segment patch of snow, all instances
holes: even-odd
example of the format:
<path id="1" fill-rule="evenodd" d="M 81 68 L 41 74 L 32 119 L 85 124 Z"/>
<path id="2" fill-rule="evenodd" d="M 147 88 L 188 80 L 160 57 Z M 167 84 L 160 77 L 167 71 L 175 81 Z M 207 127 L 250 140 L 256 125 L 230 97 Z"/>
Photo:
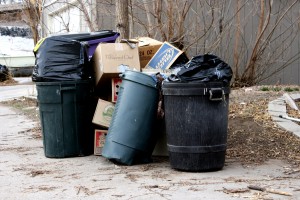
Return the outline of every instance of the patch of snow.
<path id="1" fill-rule="evenodd" d="M 0 36 L 0 55 L 19 56 L 27 56 L 34 55 L 33 52 L 34 44 L 33 39 L 20 37 L 2 36 Z"/>

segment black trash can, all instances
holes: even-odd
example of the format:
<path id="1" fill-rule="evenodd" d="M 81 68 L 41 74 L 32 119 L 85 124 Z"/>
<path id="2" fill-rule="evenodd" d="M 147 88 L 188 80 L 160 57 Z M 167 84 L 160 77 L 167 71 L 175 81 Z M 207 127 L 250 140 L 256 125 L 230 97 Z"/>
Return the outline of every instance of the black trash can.
<path id="1" fill-rule="evenodd" d="M 85 156 L 93 153 L 93 143 L 94 135 L 91 123 L 95 106 L 92 96 L 93 91 L 92 82 L 87 80 L 81 81 L 44 82 L 37 82 L 36 85 L 38 97 L 39 110 L 43 136 L 43 143 L 45 156 L 51 158 L 60 158 L 80 156 Z"/>
<path id="2" fill-rule="evenodd" d="M 156 135 L 154 129 L 158 103 L 158 90 L 156 87 L 156 82 L 150 75 L 135 71 L 127 70 L 122 75 L 122 83 L 119 89 L 118 98 L 114 111 L 102 153 L 103 156 L 113 161 L 123 164 L 130 165 L 134 164 L 147 163 L 151 162 L 152 151 L 153 151 L 156 141 Z"/>
<path id="3" fill-rule="evenodd" d="M 212 171 L 222 169 L 224 165 L 227 139 L 228 115 L 229 96 L 230 88 L 224 86 L 222 82 L 200 83 L 184 83 L 164 82 L 162 88 L 164 97 L 166 130 L 167 134 L 167 143 L 171 167 L 175 169 L 186 171 Z"/>

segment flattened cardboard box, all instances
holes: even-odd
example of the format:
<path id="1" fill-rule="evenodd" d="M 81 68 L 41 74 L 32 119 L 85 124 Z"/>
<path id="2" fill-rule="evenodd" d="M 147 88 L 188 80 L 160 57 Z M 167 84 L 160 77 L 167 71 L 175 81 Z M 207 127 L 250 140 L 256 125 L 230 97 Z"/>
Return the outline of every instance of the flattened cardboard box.
<path id="1" fill-rule="evenodd" d="M 147 69 L 164 70 L 168 69 L 176 60 L 176 59 L 184 52 L 180 50 L 167 42 L 164 42 L 163 44 L 149 62 L 146 66 Z"/>
<path id="2" fill-rule="evenodd" d="M 143 69 L 152 58 L 161 46 L 163 43 L 163 42 L 147 37 L 140 37 L 135 39 L 139 42 L 138 45 L 139 54 L 140 62 L 141 69 Z"/>
<path id="3" fill-rule="evenodd" d="M 101 79 L 109 79 L 114 77 L 118 77 L 119 74 L 125 72 L 126 69 L 137 70 L 135 71 L 140 71 L 140 64 L 139 57 L 138 48 L 132 48 L 126 43 L 100 43 L 97 47 L 93 56 L 92 63 L 96 84 L 96 85 L 101 84 Z"/>
<path id="4" fill-rule="evenodd" d="M 92 123 L 108 128 L 110 124 L 115 105 L 113 103 L 99 99 L 98 102 L 93 118 Z"/>
<path id="5" fill-rule="evenodd" d="M 106 130 L 100 130 L 96 129 L 95 131 L 94 148 L 94 155 L 102 155 L 102 150 L 104 146 L 106 137 L 108 131 Z"/>

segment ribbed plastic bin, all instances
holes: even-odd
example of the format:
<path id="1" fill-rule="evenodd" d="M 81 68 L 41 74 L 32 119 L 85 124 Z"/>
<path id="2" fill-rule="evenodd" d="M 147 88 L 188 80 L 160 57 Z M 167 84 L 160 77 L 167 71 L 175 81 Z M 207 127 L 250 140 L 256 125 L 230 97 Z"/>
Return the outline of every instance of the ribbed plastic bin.
<path id="1" fill-rule="evenodd" d="M 42 128 L 44 153 L 46 157 L 53 158 L 60 158 L 80 156 L 85 156 L 93 153 L 93 141 L 94 135 L 91 122 L 93 117 L 94 103 L 92 99 L 92 85 L 90 81 L 67 81 L 63 82 L 37 82 L 36 84 L 41 124 Z"/>
<path id="2" fill-rule="evenodd" d="M 140 72 L 127 70 L 122 75 L 122 83 L 119 89 L 118 98 L 108 132 L 102 154 L 105 157 L 113 161 L 123 164 L 129 165 L 141 163 L 148 163 L 152 161 L 151 157 L 156 141 L 156 135 L 154 129 L 154 125 L 156 120 L 156 116 L 158 103 L 158 92 L 155 80 L 150 76 Z"/>
<path id="3" fill-rule="evenodd" d="M 175 169 L 186 171 L 212 171 L 222 169 L 224 165 L 227 142 L 228 113 L 229 95 L 230 89 L 221 83 L 182 83 L 164 82 L 162 86 L 164 98 L 165 112 L 165 118 L 167 137 L 167 143 L 171 167 Z"/>

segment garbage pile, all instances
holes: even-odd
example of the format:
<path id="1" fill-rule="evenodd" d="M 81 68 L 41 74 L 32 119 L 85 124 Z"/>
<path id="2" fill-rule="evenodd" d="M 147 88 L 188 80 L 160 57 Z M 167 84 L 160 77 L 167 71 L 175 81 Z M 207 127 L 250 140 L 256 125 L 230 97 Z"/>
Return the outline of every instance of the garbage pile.
<path id="1" fill-rule="evenodd" d="M 227 124 L 229 85 L 232 74 L 231 67 L 215 55 L 209 54 L 195 56 L 189 60 L 185 53 L 167 42 L 162 42 L 146 37 L 123 40 L 119 43 L 114 42 L 119 34 L 113 31 L 102 31 L 88 34 L 72 34 L 53 36 L 43 39 L 35 48 L 36 64 L 31 78 L 36 81 L 40 110 L 45 156 L 59 158 L 90 155 L 100 155 L 118 164 L 132 165 L 152 162 L 152 156 L 170 156 L 171 166 L 176 169 L 190 171 L 218 170 L 222 168 L 224 164 L 226 145 Z M 184 166 L 179 163 L 184 159 Z M 215 119 L 223 121 L 218 123 Z"/>
<path id="2" fill-rule="evenodd" d="M 0 63 L 0 82 L 2 82 L 8 80 L 10 76 L 10 74 L 9 69 L 5 66 L 7 65 L 1 65 Z"/>

